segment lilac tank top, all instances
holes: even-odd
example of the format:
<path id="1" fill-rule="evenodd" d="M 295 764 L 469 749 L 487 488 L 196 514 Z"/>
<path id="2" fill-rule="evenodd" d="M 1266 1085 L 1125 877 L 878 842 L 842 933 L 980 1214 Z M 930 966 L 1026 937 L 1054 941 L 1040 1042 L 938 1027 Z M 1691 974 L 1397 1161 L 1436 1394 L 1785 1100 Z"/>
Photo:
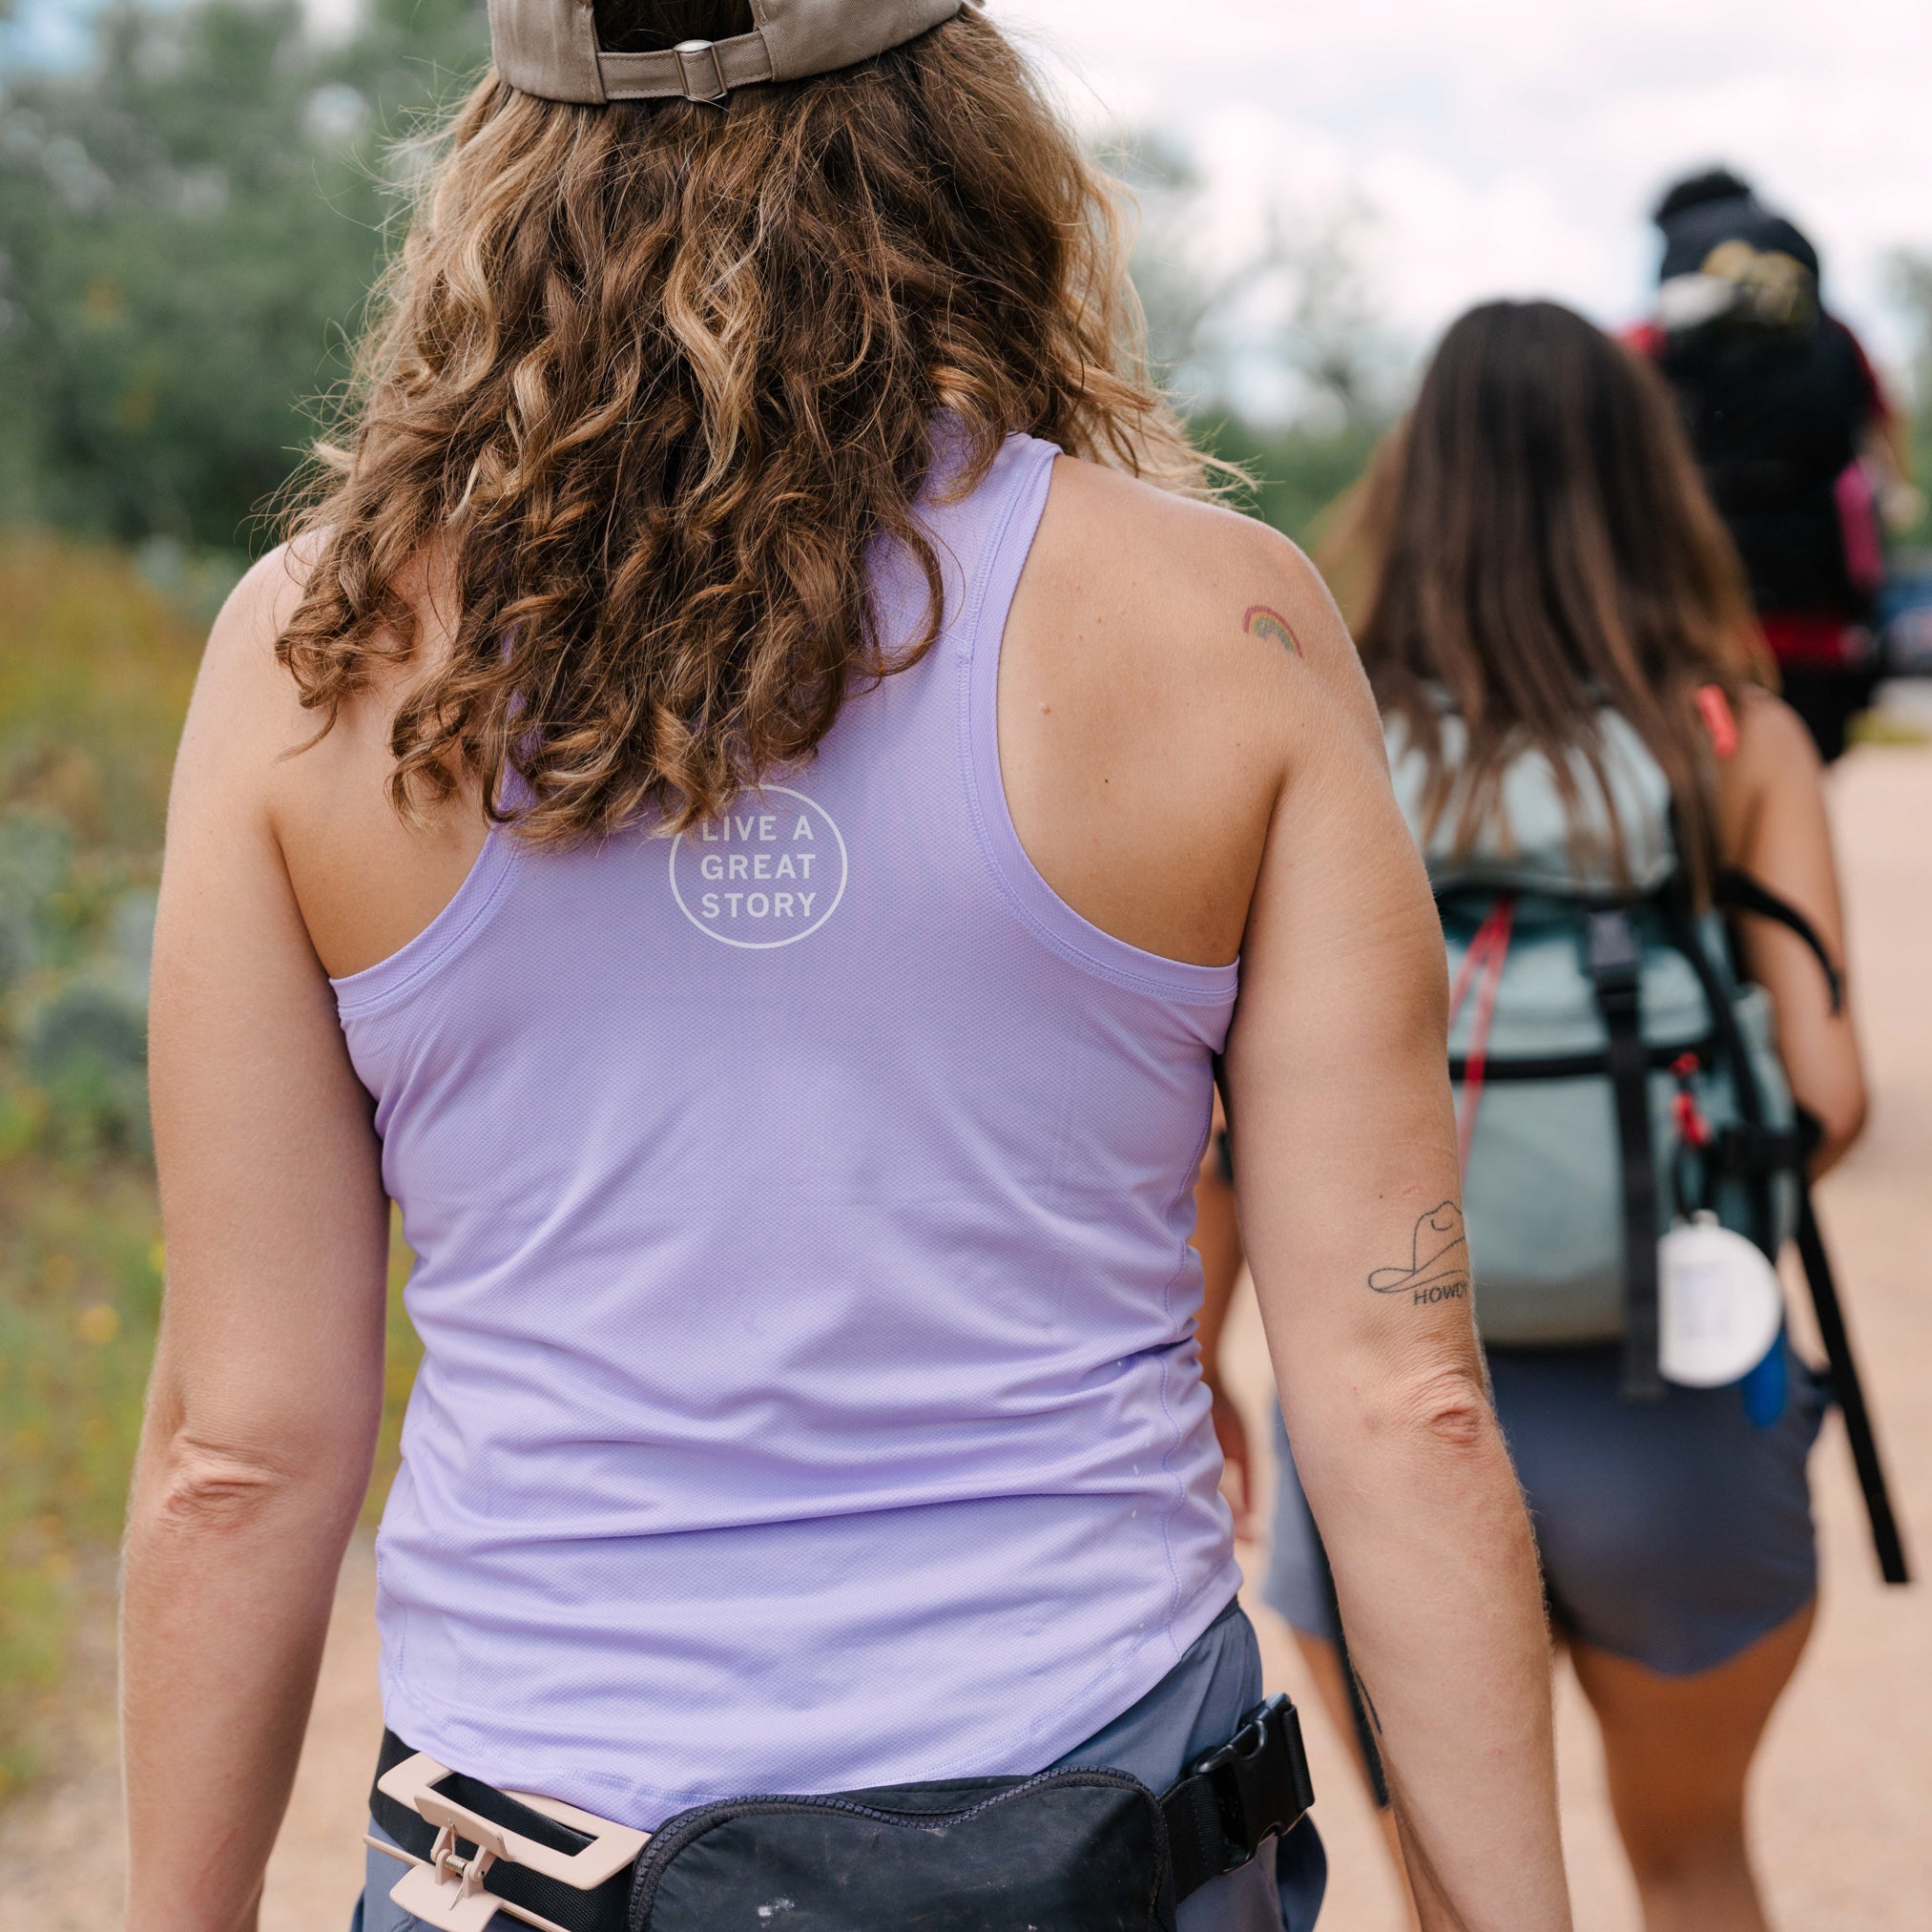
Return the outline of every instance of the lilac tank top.
<path id="1" fill-rule="evenodd" d="M 402 951 L 334 987 L 353 1064 L 375 1099 L 385 1179 L 416 1259 L 406 1302 L 425 1347 L 378 1550 L 383 1690 L 389 1726 L 451 1766 L 651 1830 L 676 1809 L 730 1796 L 1038 1770 L 1136 1702 L 1212 1622 L 1239 1584 L 1193 1325 L 1200 1297 L 1191 1195 L 1238 973 L 1154 957 L 1087 924 L 1031 868 L 1006 808 L 997 756 L 996 694 L 1003 626 L 1045 503 L 1055 450 L 1016 437 L 967 500 L 922 507 L 947 574 L 945 633 L 923 662 L 851 698 L 812 764 L 679 839 L 648 826 L 575 853 L 534 852 L 494 833 L 447 909 Z M 922 602 L 904 557 L 873 570 L 886 634 L 911 635 Z"/>

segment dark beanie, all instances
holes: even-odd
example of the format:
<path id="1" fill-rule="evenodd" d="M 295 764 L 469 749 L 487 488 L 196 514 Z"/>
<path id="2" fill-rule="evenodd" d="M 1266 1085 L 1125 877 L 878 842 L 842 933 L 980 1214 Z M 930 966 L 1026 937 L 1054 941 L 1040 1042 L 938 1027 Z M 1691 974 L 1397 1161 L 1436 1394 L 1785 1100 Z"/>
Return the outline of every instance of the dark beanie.
<path id="1" fill-rule="evenodd" d="M 1697 271 L 1714 248 L 1728 240 L 1742 240 L 1760 253 L 1776 251 L 1792 257 L 1818 278 L 1820 260 L 1813 244 L 1788 218 L 1762 206 L 1749 182 L 1729 169 L 1717 167 L 1679 179 L 1669 188 L 1654 209 L 1653 220 L 1664 236 L 1665 247 L 1659 280 Z"/>

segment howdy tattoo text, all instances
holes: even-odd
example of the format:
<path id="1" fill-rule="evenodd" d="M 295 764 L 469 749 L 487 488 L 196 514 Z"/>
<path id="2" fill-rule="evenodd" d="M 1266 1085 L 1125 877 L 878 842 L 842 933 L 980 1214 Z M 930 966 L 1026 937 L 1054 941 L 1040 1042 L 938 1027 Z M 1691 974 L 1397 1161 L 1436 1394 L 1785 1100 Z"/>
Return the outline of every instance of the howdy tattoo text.
<path id="1" fill-rule="evenodd" d="M 1285 617 L 1272 607 L 1257 605 L 1249 608 L 1244 614 L 1243 628 L 1250 634 L 1277 643 L 1292 654 L 1298 657 L 1302 654 L 1298 640 Z"/>
<path id="2" fill-rule="evenodd" d="M 1409 1294 L 1414 1306 L 1465 1298 L 1469 1289 L 1468 1252 L 1463 1214 L 1455 1202 L 1447 1199 L 1419 1218 L 1412 1236 L 1412 1260 L 1407 1267 L 1383 1267 L 1369 1274 L 1368 1284 L 1379 1295 Z"/>

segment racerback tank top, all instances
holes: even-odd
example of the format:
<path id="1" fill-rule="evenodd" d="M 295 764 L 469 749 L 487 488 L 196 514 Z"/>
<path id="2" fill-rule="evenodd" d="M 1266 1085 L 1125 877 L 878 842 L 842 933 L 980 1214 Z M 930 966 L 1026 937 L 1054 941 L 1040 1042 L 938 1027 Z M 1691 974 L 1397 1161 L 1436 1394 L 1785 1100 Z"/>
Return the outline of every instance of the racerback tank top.
<path id="1" fill-rule="evenodd" d="M 1155 958 L 1091 925 L 1055 896 L 1025 856 L 1001 790 L 996 703 L 1001 638 L 1057 451 L 1016 437 L 966 500 L 922 503 L 947 577 L 945 634 L 921 663 L 852 696 L 811 764 L 677 839 L 650 824 L 574 852 L 533 850 L 493 831 L 456 898 L 417 940 L 335 988 L 350 1055 L 375 1101 L 385 1178 L 416 1260 L 405 1299 L 425 1349 L 378 1547 L 383 1692 L 390 1727 L 450 1766 L 651 1830 L 676 1809 L 725 1797 L 1038 1770 L 1150 1691 L 1224 1607 L 1239 1583 L 1193 1325 L 1200 1296 L 1191 1196 L 1238 972 Z M 913 635 L 922 601 L 907 560 L 884 555 L 872 573 L 885 635 Z"/>

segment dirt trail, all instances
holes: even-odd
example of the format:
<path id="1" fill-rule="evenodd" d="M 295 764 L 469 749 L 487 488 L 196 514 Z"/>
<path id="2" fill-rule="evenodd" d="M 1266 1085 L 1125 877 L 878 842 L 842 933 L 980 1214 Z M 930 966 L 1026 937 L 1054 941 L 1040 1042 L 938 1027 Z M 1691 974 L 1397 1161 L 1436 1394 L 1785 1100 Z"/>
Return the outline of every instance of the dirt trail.
<path id="1" fill-rule="evenodd" d="M 1883 748 L 1859 752 L 1834 779 L 1834 800 L 1852 917 L 1855 987 L 1875 1081 L 1875 1115 L 1867 1142 L 1822 1192 L 1820 1214 L 1835 1248 L 1910 1545 L 1923 1566 L 1932 1559 L 1932 751 Z M 1923 1925 L 1932 1885 L 1932 1630 L 1924 1590 L 1886 1591 L 1878 1584 L 1841 1429 L 1831 1422 L 1813 1466 L 1826 1581 L 1818 1635 L 1774 1726 L 1753 1796 L 1756 1834 L 1776 1923 L 1823 1932 L 1904 1932 Z M 359 1543 L 344 1568 L 301 1775 L 268 1883 L 263 1932 L 343 1932 L 360 1881 L 364 1796 L 378 1736 L 370 1551 Z M 111 1932 L 117 1920 L 120 1880 L 108 1637 L 99 1627 L 83 1633 L 67 1754 L 73 1775 L 0 1813 L 1 1922 L 35 1932 Z M 1257 1606 L 1272 1687 L 1287 1688 L 1306 1709 L 1333 1877 L 1323 1932 L 1395 1932 L 1401 1922 L 1370 1813 L 1315 1706 L 1283 1627 Z M 1566 1827 L 1581 1932 L 1636 1932 L 1634 1899 L 1610 1827 L 1595 1739 L 1573 1684 L 1564 1684 L 1560 1714 Z M 1253 1307 L 1240 1311 L 1230 1349 L 1248 1364 L 1244 1401 L 1258 1413 L 1265 1391 Z"/>

